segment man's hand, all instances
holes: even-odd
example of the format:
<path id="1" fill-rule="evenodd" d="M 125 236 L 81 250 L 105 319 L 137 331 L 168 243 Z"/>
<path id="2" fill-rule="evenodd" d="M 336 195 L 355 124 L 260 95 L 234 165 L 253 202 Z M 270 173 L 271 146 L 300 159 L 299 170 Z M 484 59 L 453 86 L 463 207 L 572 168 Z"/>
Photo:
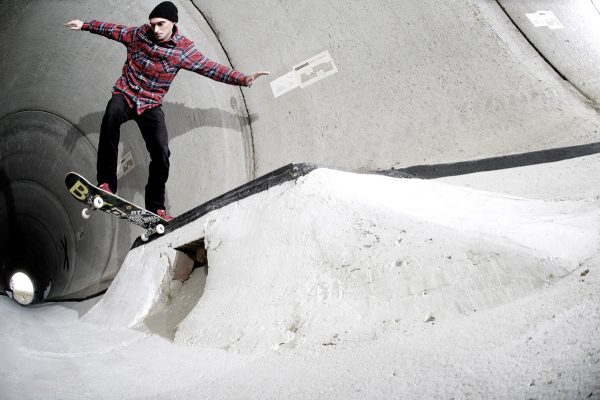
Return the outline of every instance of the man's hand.
<path id="1" fill-rule="evenodd" d="M 259 71 L 261 72 L 256 72 L 250 75 L 247 81 L 247 87 L 251 87 L 255 80 L 261 76 L 270 74 L 270 72 L 266 71 Z"/>
<path id="2" fill-rule="evenodd" d="M 73 20 L 68 22 L 64 25 L 66 26 L 72 30 L 81 30 L 83 25 L 83 22 L 79 20 Z"/>

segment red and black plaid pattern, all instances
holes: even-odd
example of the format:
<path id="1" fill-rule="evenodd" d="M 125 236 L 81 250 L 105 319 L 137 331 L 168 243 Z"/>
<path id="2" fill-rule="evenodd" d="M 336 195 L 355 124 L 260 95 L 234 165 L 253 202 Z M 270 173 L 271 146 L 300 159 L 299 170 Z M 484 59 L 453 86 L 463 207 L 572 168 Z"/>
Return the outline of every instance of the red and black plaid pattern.
<path id="1" fill-rule="evenodd" d="M 172 37 L 169 41 L 157 43 L 153 39 L 152 27 L 148 24 L 138 27 L 130 27 L 93 20 L 84 22 L 82 29 L 123 43 L 127 49 L 127 59 L 123 67 L 122 74 L 113 87 L 113 94 L 121 93 L 125 95 L 129 106 L 136 109 L 137 115 L 141 114 L 147 109 L 160 105 L 179 69 L 193 71 L 217 81 L 240 86 L 247 86 L 248 76 L 209 59 L 199 52 L 192 41 L 180 34 L 176 26 Z"/>

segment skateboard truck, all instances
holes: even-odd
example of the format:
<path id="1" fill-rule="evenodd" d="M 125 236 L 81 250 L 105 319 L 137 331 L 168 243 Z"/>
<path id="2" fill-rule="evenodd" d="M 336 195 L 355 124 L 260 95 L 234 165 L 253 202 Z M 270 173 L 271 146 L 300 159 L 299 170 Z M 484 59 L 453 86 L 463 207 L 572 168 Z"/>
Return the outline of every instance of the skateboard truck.
<path id="1" fill-rule="evenodd" d="M 93 198 L 92 204 L 92 208 L 87 207 L 82 210 L 81 214 L 84 219 L 89 219 L 91 215 L 91 211 L 94 211 L 103 207 L 104 203 L 104 201 L 101 196 L 97 196 Z"/>
<path id="2" fill-rule="evenodd" d="M 140 236 L 141 240 L 144 242 L 148 241 L 149 238 L 152 234 L 157 233 L 161 235 L 165 232 L 165 228 L 164 225 L 160 223 L 156 225 L 147 229 L 147 231 Z"/>

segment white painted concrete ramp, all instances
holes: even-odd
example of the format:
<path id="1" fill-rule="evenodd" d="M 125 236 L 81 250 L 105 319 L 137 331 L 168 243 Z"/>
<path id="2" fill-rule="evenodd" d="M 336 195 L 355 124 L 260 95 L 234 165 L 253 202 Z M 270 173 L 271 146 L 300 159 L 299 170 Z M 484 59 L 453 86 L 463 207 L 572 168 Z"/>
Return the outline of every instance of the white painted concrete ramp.
<path id="1" fill-rule="evenodd" d="M 36 398 L 40 390 L 49 397 L 72 398 L 82 395 L 63 383 L 72 382 L 85 391 L 83 398 L 97 398 L 112 392 L 124 398 L 190 398 L 202 390 L 203 396 L 268 397 L 388 398 L 393 395 L 443 397 L 449 393 L 457 396 L 510 397 L 560 394 L 571 398 L 594 392 L 598 368 L 592 366 L 598 329 L 596 288 L 600 229 L 600 212 L 595 201 L 544 201 L 504 195 L 426 181 L 357 174 L 319 168 L 305 176 L 223 207 L 149 244 L 132 250 L 106 294 L 89 311 L 56 304 L 21 313 L 9 301 L 0 302 L 3 315 L 9 316 L 0 337 L 10 367 L 0 377 L 7 398 L 17 398 L 22 383 L 25 398 Z M 198 268 L 182 286 L 172 283 L 178 255 L 177 247 L 202 238 L 208 254 L 208 272 Z M 541 343 L 544 351 L 514 367 L 515 353 L 522 344 Z M 547 335 L 559 335 L 566 325 L 578 332 L 566 343 L 547 341 Z M 34 385 L 24 385 L 42 365 L 51 371 Z M 588 356 L 575 355 L 569 341 L 577 339 L 576 352 L 587 351 Z M 447 376 L 450 364 L 459 375 Z M 352 374 L 355 384 L 345 381 Z M 435 359 L 443 365 L 429 365 Z M 304 375 L 315 378 L 310 384 Z"/>

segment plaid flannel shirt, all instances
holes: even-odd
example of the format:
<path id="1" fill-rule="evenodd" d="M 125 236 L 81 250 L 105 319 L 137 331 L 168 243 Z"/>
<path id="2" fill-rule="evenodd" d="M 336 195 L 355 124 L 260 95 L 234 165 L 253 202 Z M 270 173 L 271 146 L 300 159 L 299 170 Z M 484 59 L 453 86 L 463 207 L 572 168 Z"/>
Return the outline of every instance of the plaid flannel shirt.
<path id="1" fill-rule="evenodd" d="M 180 34 L 175 26 L 172 38 L 168 41 L 159 43 L 155 42 L 151 26 L 147 24 L 139 27 L 130 27 L 93 20 L 84 22 L 82 29 L 123 43 L 127 49 L 127 59 L 123 67 L 122 74 L 113 87 L 113 94 L 124 94 L 130 107 L 135 108 L 138 115 L 143 113 L 147 109 L 161 105 L 162 101 L 179 69 L 193 71 L 217 81 L 240 86 L 247 86 L 249 76 L 208 59 L 197 50 L 193 42 Z"/>

